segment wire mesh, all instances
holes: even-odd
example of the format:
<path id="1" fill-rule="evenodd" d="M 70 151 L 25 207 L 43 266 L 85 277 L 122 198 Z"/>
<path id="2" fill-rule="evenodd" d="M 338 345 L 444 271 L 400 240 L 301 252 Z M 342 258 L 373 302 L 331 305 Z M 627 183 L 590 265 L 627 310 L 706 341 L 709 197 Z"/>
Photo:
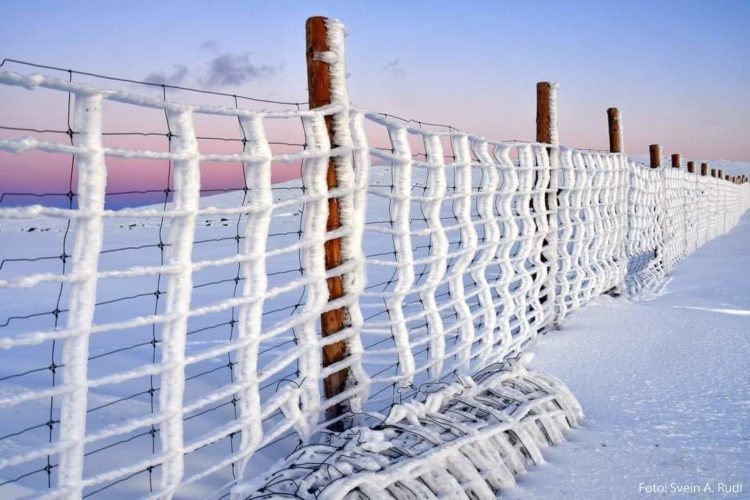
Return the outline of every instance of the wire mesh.
<path id="1" fill-rule="evenodd" d="M 120 151 L 151 151 L 161 158 L 108 157 L 102 243 L 98 258 L 98 285 L 93 322 L 103 333 L 91 336 L 86 359 L 89 386 L 86 409 L 86 438 L 94 437 L 83 453 L 87 477 L 96 479 L 84 488 L 82 496 L 158 493 L 161 479 L 160 402 L 164 342 L 162 328 L 170 288 L 169 231 L 175 219 L 174 145 L 180 138 L 167 109 L 104 101 L 102 147 Z M 1 372 L 6 406 L 0 439 L 14 457 L 5 465 L 1 482 L 6 491 L 58 487 L 61 411 L 60 372 L 66 368 L 61 349 L 69 316 L 70 287 L 77 281 L 70 268 L 78 222 L 84 217 L 79 204 L 79 155 L 74 151 L 40 152 L 32 148 L 20 154 L 2 151 L 3 179 L 0 200 L 3 218 L 1 331 L 7 346 L 16 344 Z M 241 450 L 241 429 L 220 427 L 238 419 L 237 362 L 237 345 L 247 277 L 248 233 L 258 211 L 250 175 L 258 176 L 249 162 L 225 158 L 248 152 L 250 140 L 242 116 L 229 114 L 225 116 L 195 115 L 194 135 L 203 156 L 215 156 L 200 162 L 200 206 L 195 217 L 192 261 L 201 265 L 192 271 L 191 307 L 199 312 L 189 318 L 186 329 L 184 380 L 186 398 L 181 418 L 186 435 L 197 437 L 219 430 L 221 435 L 186 452 L 185 475 L 195 475 Z M 194 103 L 246 111 L 282 112 L 263 129 L 271 156 L 268 184 L 273 203 L 271 218 L 274 223 L 266 232 L 267 287 L 276 291 L 275 299 L 264 304 L 261 316 L 263 330 L 288 325 L 259 343 L 257 371 L 268 373 L 255 383 L 264 402 L 299 385 L 298 360 L 289 356 L 298 341 L 289 318 L 297 316 L 307 303 L 304 268 L 303 213 L 308 203 L 303 171 L 308 144 L 302 116 L 306 103 L 279 102 L 116 79 L 70 70 L 61 70 L 70 84 L 106 84 L 169 104 L 188 98 Z M 0 127 L 5 144 L 32 139 L 74 146 L 80 134 L 75 122 L 76 91 L 3 87 L 5 97 L 20 106 L 46 104 L 47 113 L 23 117 L 29 122 Z M 290 425 L 281 433 L 279 402 L 262 417 L 262 427 L 274 436 L 267 443 L 284 441 L 294 447 L 300 439 Z M 237 477 L 237 461 L 229 461 L 202 487 L 219 486 Z M 19 341 L 25 334 L 48 330 L 44 340 Z M 31 273 L 38 279 L 32 288 L 20 281 Z M 44 386 L 22 402 L 13 397 Z M 3 66 L 24 64 L 6 59 Z M 259 456 L 267 444 L 257 442 Z M 41 215 L 28 217 L 30 210 L 39 210 Z M 102 433 L 116 424 L 119 429 Z M 111 478 L 107 473 L 122 468 Z M 29 453 L 31 460 L 18 460 Z"/>

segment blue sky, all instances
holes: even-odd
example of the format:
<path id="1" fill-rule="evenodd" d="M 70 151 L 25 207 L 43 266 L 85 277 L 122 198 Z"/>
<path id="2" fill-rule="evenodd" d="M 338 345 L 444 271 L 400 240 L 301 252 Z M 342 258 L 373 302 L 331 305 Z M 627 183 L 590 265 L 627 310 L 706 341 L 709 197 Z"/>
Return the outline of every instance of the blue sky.
<path id="1" fill-rule="evenodd" d="M 324 2 L 176 1 L 43 1 L 19 2 L 3 0 L 0 56 L 137 79 L 166 76 L 187 85 L 208 86 L 238 93 L 287 100 L 306 100 L 304 21 L 310 15 L 338 16 L 348 27 L 349 86 L 351 99 L 360 106 L 424 120 L 450 124 L 496 139 L 534 139 L 535 82 L 549 79 L 560 83 L 560 142 L 579 147 L 606 148 L 606 107 L 617 106 L 622 109 L 627 152 L 644 153 L 650 143 L 661 143 L 667 153 L 676 152 L 697 159 L 720 158 L 750 160 L 750 92 L 750 2 L 746 1 L 461 1 L 328 1 Z M 239 71 L 227 79 L 225 73 L 210 71 L 228 67 Z"/>

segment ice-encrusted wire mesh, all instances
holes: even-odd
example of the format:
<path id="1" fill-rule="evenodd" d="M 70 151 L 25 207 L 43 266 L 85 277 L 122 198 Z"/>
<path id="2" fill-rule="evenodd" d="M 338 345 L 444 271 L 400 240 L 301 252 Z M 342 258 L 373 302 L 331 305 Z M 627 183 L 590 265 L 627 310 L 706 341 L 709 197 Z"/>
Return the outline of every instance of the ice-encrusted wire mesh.
<path id="1" fill-rule="evenodd" d="M 439 382 L 458 374 L 467 374 L 496 356 L 501 357 L 539 328 L 545 320 L 545 311 L 538 298 L 547 273 L 540 256 L 548 216 L 542 205 L 550 172 L 542 163 L 550 161 L 545 146 L 496 144 L 455 131 L 435 132 L 375 114 L 368 114 L 369 136 L 387 140 L 370 148 L 373 159 L 365 230 L 368 280 L 362 299 L 364 362 L 372 376 L 371 404 L 381 400 L 387 406 L 396 399 L 407 398 L 424 382 Z"/>
<path id="2" fill-rule="evenodd" d="M 705 243 L 728 232 L 738 224 L 740 218 L 750 207 L 750 191 L 747 184 L 738 185 L 723 179 L 689 173 L 683 168 L 664 167 L 655 169 L 636 163 L 629 163 L 630 188 L 628 194 L 629 225 L 625 244 L 628 261 L 628 271 L 624 283 L 632 296 L 656 293 L 666 283 L 669 273 L 678 262 L 692 253 Z"/>
<path id="3" fill-rule="evenodd" d="M 490 141 L 453 130 L 437 131 L 369 112 L 368 138 L 385 141 L 370 147 L 373 160 L 365 228 L 367 284 L 360 303 L 366 321 L 362 330 L 365 369 L 371 374 L 370 404 L 382 403 L 385 409 L 395 400 L 411 397 L 422 384 L 443 382 L 475 371 L 522 348 L 526 342 L 596 296 L 622 283 L 627 268 L 624 243 L 627 221 L 628 166 L 624 155 L 529 143 Z"/>
<path id="4" fill-rule="evenodd" d="M 558 247 L 559 269 L 556 280 L 558 289 L 556 303 L 558 311 L 556 321 L 560 321 L 570 312 L 580 307 L 598 295 L 620 285 L 626 273 L 625 237 L 628 225 L 627 194 L 629 186 L 627 158 L 621 154 L 571 150 L 564 148 L 561 155 L 560 188 L 558 192 L 558 210 L 559 226 Z"/>
<path id="5" fill-rule="evenodd" d="M 288 450 L 325 427 L 323 410 L 345 398 L 355 412 L 384 413 L 431 384 L 447 384 L 520 350 L 533 337 L 601 293 L 625 283 L 633 293 L 658 288 L 676 262 L 707 241 L 730 230 L 749 206 L 748 187 L 687 173 L 682 169 L 649 169 L 627 161 L 623 155 L 531 143 L 489 141 L 451 128 L 443 129 L 351 108 L 347 99 L 321 110 L 249 111 L 235 95 L 223 104 L 186 105 L 174 99 L 123 92 L 64 80 L 2 72 L 2 84 L 60 95 L 70 103 L 67 125 L 59 130 L 22 128 L 0 141 L 3 154 L 39 160 L 41 174 L 61 172 L 66 191 L 26 194 L 59 202 L 20 206 L 17 193 L 3 190 L 0 215 L 5 228 L 0 280 L 5 318 L 0 318 L 0 347 L 3 351 L 1 409 L 0 492 L 54 496 L 101 495 L 207 496 L 226 493 L 229 485 L 266 467 L 279 454 L 270 447 Z M 114 190 L 104 177 L 121 175 L 130 160 L 145 162 L 163 175 L 161 189 Z M 107 119 L 146 109 L 162 117 L 164 131 L 108 131 Z M 318 318 L 325 309 L 347 306 L 349 327 L 323 341 Z M 322 400 L 322 378 L 345 367 L 351 369 L 351 384 L 338 400 Z M 342 236 L 345 262 L 339 269 L 325 272 L 322 241 Z M 347 339 L 350 354 L 342 363 L 321 369 L 322 345 Z M 233 121 L 235 138 L 198 134 L 203 119 Z M 304 139 L 294 144 L 269 140 L 278 123 L 296 122 Z M 347 295 L 329 304 L 325 277 L 344 272 Z M 326 231 L 327 199 L 341 198 L 343 228 Z M 159 204 L 132 208 L 114 201 L 131 194 L 162 197 Z M 340 187 L 328 193 L 324 176 L 331 157 L 336 159 Z M 273 170 L 288 164 L 302 179 L 273 184 Z M 338 148 L 331 147 L 323 119 L 336 115 Z M 227 188 L 212 187 L 231 167 L 241 182 Z M 144 150 L 122 138 L 131 135 L 153 139 Z"/>
<path id="6" fill-rule="evenodd" d="M 71 163 L 66 205 L 24 202 L 21 198 L 49 196 L 5 191 L 0 210 L 4 235 L 0 281 L 3 299 L 0 347 L 4 350 L 0 468 L 3 495 L 68 496 L 197 496 L 226 491 L 253 459 L 263 467 L 265 449 L 286 439 L 289 450 L 323 426 L 324 409 L 336 403 L 322 399 L 321 382 L 329 370 L 346 368 L 358 361 L 354 355 L 328 370 L 321 367 L 320 313 L 330 308 L 346 306 L 353 317 L 357 307 L 356 292 L 329 304 L 326 277 L 344 273 L 348 278 L 362 263 L 352 242 L 361 240 L 353 224 L 362 177 L 353 175 L 351 156 L 357 151 L 349 141 L 339 140 L 340 147 L 331 147 L 324 119 L 349 120 L 349 106 L 331 106 L 317 110 L 249 111 L 236 96 L 229 96 L 234 106 L 215 104 L 188 105 L 125 91 L 110 91 L 70 80 L 2 71 L 0 79 L 5 86 L 48 98 L 52 93 L 70 101 L 69 143 L 48 136 L 52 131 L 20 127 L 0 139 L 6 166 L 29 159 L 49 163 L 51 174 L 60 157 Z M 163 204 L 131 208 L 117 203 L 120 192 L 106 180 L 139 160 L 163 173 Z M 132 115 L 144 109 L 162 116 L 166 129 L 162 143 L 141 150 L 121 138 L 136 133 L 112 132 L 104 125 L 121 114 Z M 348 259 L 341 267 L 325 271 L 323 241 L 341 237 Z M 340 230 L 326 230 L 328 199 L 338 197 L 345 219 Z M 304 142 L 280 143 L 267 138 L 280 127 L 297 127 Z M 339 188 L 328 192 L 325 178 L 330 158 L 337 158 Z M 202 137 L 196 133 L 205 126 L 210 131 L 235 127 L 234 137 Z M 288 167 L 302 179 L 272 185 L 274 174 Z M 352 400 L 363 389 L 355 385 L 339 397 Z M 349 327 L 336 338 L 348 340 L 357 331 Z M 61 238 L 62 252 L 48 256 Z M 356 290 L 356 279 L 346 279 L 350 290 Z M 50 299 L 55 310 L 41 310 Z M 52 261 L 44 267 L 29 263 Z M 62 274 L 54 261 L 63 262 Z"/>

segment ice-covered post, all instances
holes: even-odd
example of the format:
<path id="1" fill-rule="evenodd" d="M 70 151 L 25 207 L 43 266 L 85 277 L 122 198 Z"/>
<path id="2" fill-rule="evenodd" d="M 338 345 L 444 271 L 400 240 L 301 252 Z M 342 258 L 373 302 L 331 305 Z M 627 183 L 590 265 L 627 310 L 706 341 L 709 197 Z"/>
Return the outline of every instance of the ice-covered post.
<path id="1" fill-rule="evenodd" d="M 330 53 L 329 41 L 328 18 L 317 16 L 306 19 L 306 52 L 308 83 L 309 107 L 313 109 L 332 104 L 338 95 L 346 95 L 341 89 L 337 89 L 334 85 L 345 86 L 345 81 L 338 81 L 332 77 L 331 64 L 324 56 Z M 348 312 L 345 306 L 321 313 L 321 330 L 323 337 L 331 336 L 343 330 L 347 325 Z M 324 377 L 324 389 L 326 398 L 331 399 L 345 390 L 349 376 L 349 368 L 344 368 Z M 338 237 L 324 241 L 325 265 L 326 270 L 334 269 L 342 265 L 342 239 Z M 324 346 L 322 350 L 322 363 L 325 368 L 347 358 L 347 344 L 343 339 Z M 335 231 L 342 226 L 340 218 L 340 200 L 336 198 L 329 198 L 326 231 Z M 329 302 L 342 298 L 345 293 L 343 276 L 338 275 L 327 278 Z M 339 184 L 337 177 L 336 160 L 332 156 L 329 160 L 326 180 L 329 191 L 337 188 Z M 337 147 L 335 126 L 333 115 L 325 115 L 325 121 L 332 149 Z M 341 416 L 347 409 L 342 401 L 327 409 L 326 418 L 330 420 Z M 331 426 L 332 430 L 342 430 L 344 423 L 339 420 Z"/>
<path id="2" fill-rule="evenodd" d="M 711 171 L 711 177 L 716 178 L 717 176 L 717 170 L 714 168 L 712 168 Z"/>
<path id="3" fill-rule="evenodd" d="M 549 301 L 548 310 L 551 316 L 551 325 L 555 325 L 556 317 L 555 296 L 558 264 L 557 263 L 557 196 L 558 184 L 557 175 L 558 151 L 556 147 L 547 147 L 549 160 L 548 169 L 548 181 L 544 187 L 545 191 L 543 210 L 547 212 L 547 219 L 548 231 L 543 241 L 540 260 L 548 265 L 548 275 L 540 290 L 540 301 L 543 305 Z M 556 105 L 558 84 L 553 82 L 538 82 L 537 90 L 536 142 L 557 146 L 559 142 L 557 123 L 557 112 Z M 543 176 L 541 169 L 537 175 Z"/>
<path id="4" fill-rule="evenodd" d="M 536 141 L 540 143 L 549 144 L 558 144 L 556 100 L 558 84 L 550 82 L 539 82 L 537 85 L 537 106 L 536 129 Z"/>
<path id="5" fill-rule="evenodd" d="M 687 171 L 690 173 L 695 173 L 695 162 L 693 161 L 688 161 L 687 164 Z"/>
<path id="6" fill-rule="evenodd" d="M 701 165 L 701 176 L 707 176 L 708 174 L 708 163 L 702 162 Z"/>
<path id="7" fill-rule="evenodd" d="M 608 124 L 609 136 L 610 152 L 619 153 L 623 152 L 623 135 L 621 123 L 621 117 L 619 109 L 614 107 L 607 109 Z"/>
<path id="8" fill-rule="evenodd" d="M 654 169 L 661 167 L 661 148 L 659 144 L 654 144 L 649 146 L 650 156 L 650 167 Z"/>
<path id="9" fill-rule="evenodd" d="M 671 160 L 672 168 L 679 169 L 681 163 L 681 159 L 679 154 L 676 153 L 671 155 Z"/>

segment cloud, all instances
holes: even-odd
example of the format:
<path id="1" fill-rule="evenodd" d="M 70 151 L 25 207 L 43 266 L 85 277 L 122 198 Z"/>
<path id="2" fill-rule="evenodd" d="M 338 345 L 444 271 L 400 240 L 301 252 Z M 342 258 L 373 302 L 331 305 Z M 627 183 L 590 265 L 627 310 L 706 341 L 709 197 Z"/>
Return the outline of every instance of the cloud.
<path id="1" fill-rule="evenodd" d="M 149 83 L 179 86 L 188 84 L 209 87 L 221 87 L 238 86 L 253 80 L 264 78 L 283 70 L 283 64 L 276 65 L 258 64 L 251 62 L 249 53 L 223 53 L 209 60 L 206 66 L 189 68 L 183 64 L 173 66 L 171 70 L 158 71 L 148 74 L 143 80 Z M 210 40 L 201 44 L 208 50 L 219 45 Z"/>
<path id="2" fill-rule="evenodd" d="M 383 70 L 389 73 L 393 76 L 398 77 L 405 76 L 406 72 L 398 59 L 393 60 L 387 63 L 383 66 Z"/>
<path id="3" fill-rule="evenodd" d="M 199 46 L 200 49 L 205 50 L 209 52 L 215 53 L 218 52 L 219 45 L 217 41 L 210 39 L 205 41 Z"/>
<path id="4" fill-rule="evenodd" d="M 187 67 L 183 65 L 174 65 L 172 73 L 162 72 L 157 72 L 151 73 L 144 78 L 144 81 L 150 83 L 172 85 L 181 85 L 186 79 L 189 73 L 189 71 Z"/>
<path id="5" fill-rule="evenodd" d="M 276 66 L 268 65 L 256 65 L 251 62 L 249 53 L 225 53 L 216 57 L 209 62 L 207 72 L 200 80 L 204 85 L 211 86 L 237 86 L 253 80 L 270 76 L 276 73 L 280 68 Z"/>

